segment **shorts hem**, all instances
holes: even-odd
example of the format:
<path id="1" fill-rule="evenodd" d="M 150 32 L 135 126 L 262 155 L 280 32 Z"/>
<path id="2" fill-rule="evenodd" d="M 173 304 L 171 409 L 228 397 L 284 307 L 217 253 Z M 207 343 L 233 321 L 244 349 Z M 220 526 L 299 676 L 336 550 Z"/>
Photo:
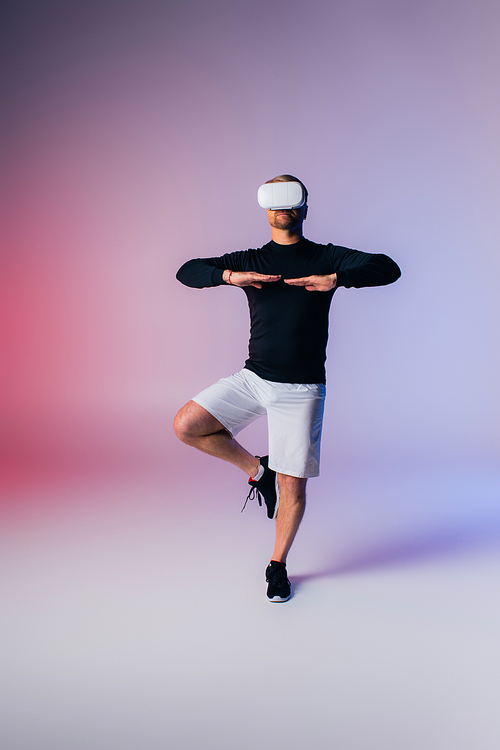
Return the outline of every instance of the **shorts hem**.
<path id="1" fill-rule="evenodd" d="M 305 478 L 307 479 L 319 477 L 320 475 L 319 471 L 315 473 L 301 472 L 299 473 L 295 471 L 294 472 L 278 469 L 273 466 L 269 462 L 269 468 L 278 473 L 298 478 Z"/>

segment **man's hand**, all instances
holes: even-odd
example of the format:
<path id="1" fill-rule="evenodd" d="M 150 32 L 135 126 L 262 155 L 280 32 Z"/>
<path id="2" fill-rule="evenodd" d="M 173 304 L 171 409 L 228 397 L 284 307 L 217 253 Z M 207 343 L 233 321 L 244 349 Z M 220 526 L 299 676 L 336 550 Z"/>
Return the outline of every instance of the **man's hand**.
<path id="1" fill-rule="evenodd" d="M 263 282 L 277 282 L 282 277 L 279 275 L 267 275 L 254 272 L 232 272 L 227 269 L 225 269 L 222 277 L 224 282 L 234 286 L 242 287 L 251 286 L 260 289 Z"/>
<path id="2" fill-rule="evenodd" d="M 326 275 L 315 275 L 293 279 L 284 279 L 285 283 L 295 286 L 305 286 L 306 290 L 311 291 L 316 291 L 327 292 L 336 287 L 337 283 L 337 273 Z"/>

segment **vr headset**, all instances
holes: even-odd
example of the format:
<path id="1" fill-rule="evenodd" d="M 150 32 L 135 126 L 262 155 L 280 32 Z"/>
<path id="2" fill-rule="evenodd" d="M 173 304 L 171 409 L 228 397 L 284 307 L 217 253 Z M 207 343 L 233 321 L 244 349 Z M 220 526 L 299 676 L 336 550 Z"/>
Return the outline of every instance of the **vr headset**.
<path id="1" fill-rule="evenodd" d="M 301 207 L 305 202 L 305 193 L 301 184 L 294 181 L 292 182 L 277 182 L 264 184 L 259 187 L 257 196 L 259 205 L 263 208 L 268 210 L 293 209 Z"/>

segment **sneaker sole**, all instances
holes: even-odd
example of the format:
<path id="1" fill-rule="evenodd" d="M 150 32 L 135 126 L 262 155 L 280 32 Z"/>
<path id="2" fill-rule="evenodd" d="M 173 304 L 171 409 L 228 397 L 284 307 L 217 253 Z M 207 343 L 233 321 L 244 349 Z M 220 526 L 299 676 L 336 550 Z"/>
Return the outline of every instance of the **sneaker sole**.
<path id="1" fill-rule="evenodd" d="M 285 598 L 281 598 L 276 596 L 272 598 L 268 597 L 268 601 L 272 603 L 281 603 L 286 602 L 290 600 L 292 596 L 291 592 L 289 596 Z"/>

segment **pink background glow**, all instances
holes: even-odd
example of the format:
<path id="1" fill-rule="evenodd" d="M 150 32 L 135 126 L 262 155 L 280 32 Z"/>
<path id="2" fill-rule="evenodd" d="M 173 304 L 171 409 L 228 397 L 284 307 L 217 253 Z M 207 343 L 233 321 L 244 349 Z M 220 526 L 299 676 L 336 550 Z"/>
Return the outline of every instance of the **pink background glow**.
<path id="1" fill-rule="evenodd" d="M 13 602 L 6 627 L 26 661 L 7 650 L 11 716 L 22 716 L 23 677 L 34 663 L 33 696 L 49 694 L 44 677 L 69 711 L 58 736 L 57 713 L 34 696 L 40 734 L 52 748 L 72 748 L 72 715 L 85 726 L 78 692 L 66 691 L 72 672 L 50 666 L 69 659 L 96 714 L 80 747 L 105 747 L 103 728 L 139 711 L 144 722 L 115 741 L 118 748 L 199 748 L 207 735 L 223 750 L 234 748 L 244 714 L 221 730 L 225 717 L 216 700 L 203 704 L 201 724 L 187 728 L 192 690 L 200 702 L 218 669 L 223 701 L 241 694 L 241 704 L 266 690 L 251 659 L 239 646 L 247 635 L 249 654 L 261 654 L 261 643 L 245 629 L 254 614 L 231 610 L 220 593 L 224 621 L 207 594 L 224 578 L 226 557 L 238 559 L 244 581 L 250 576 L 241 559 L 267 558 L 272 535 L 251 516 L 243 531 L 226 515 L 244 491 L 235 468 L 221 468 L 177 442 L 170 427 L 177 408 L 209 383 L 241 368 L 246 356 L 248 317 L 244 295 L 237 289 L 187 290 L 174 277 L 184 260 L 262 245 L 270 239 L 266 216 L 256 203 L 257 186 L 277 173 L 295 173 L 309 187 L 310 210 L 304 233 L 311 239 L 390 255 L 401 265 L 402 279 L 384 289 L 338 290 L 332 306 L 327 368 L 328 386 L 321 478 L 311 485 L 311 506 L 295 557 L 306 597 L 311 570 L 325 584 L 335 566 L 361 571 L 476 543 L 485 550 L 500 527 L 498 512 L 500 430 L 499 277 L 500 196 L 499 5 L 491 0 L 374 0 L 250 3 L 239 0 L 31 2 L 5 4 L 1 150 L 2 431 L 5 443 L 4 542 L 4 602 Z M 358 617 L 348 579 L 339 582 L 340 609 L 332 616 L 347 650 L 318 651 L 330 636 L 322 607 L 296 618 L 283 647 L 295 653 L 298 635 L 318 626 L 318 640 L 299 655 L 298 673 L 333 693 L 343 712 L 332 735 L 322 725 L 326 711 L 308 703 L 310 693 L 292 693 L 294 667 L 279 662 L 293 724 L 287 746 L 348 750 L 459 750 L 497 746 L 498 722 L 488 704 L 493 677 L 480 666 L 495 654 L 492 633 L 499 612 L 479 616 L 483 602 L 469 608 L 478 618 L 451 639 L 480 692 L 475 722 L 466 725 L 471 697 L 454 672 L 449 633 L 463 613 L 444 604 L 450 581 L 417 612 L 406 598 L 405 570 L 389 594 L 379 585 L 370 615 Z M 363 721 L 376 744 L 367 744 L 356 713 L 372 699 L 350 681 L 354 664 L 393 681 Z M 204 556 L 205 631 L 196 630 L 198 613 L 180 582 L 194 550 Z M 404 649 L 378 653 L 349 639 L 363 619 Z M 176 634 L 173 662 L 136 652 L 129 665 L 125 656 L 145 634 L 160 651 L 167 632 Z M 404 670 L 417 676 L 399 711 L 401 727 L 376 724 L 400 689 Z M 147 594 L 162 597 L 164 582 L 151 576 L 151 571 L 166 570 L 174 581 L 166 612 L 146 603 Z M 448 690 L 451 696 L 432 733 L 410 707 L 420 705 L 428 718 Z M 250 449 L 265 452 L 264 422 L 240 436 Z M 32 736 L 9 722 L 10 748 L 32 749 Z M 48 658 L 24 629 L 24 622 L 38 622 Z M 261 703 L 264 737 L 274 738 L 271 710 Z M 99 714 L 99 697 L 114 694 L 107 718 Z M 163 694 L 171 697 L 170 726 L 163 728 Z M 248 747 L 261 746 L 259 726 L 251 725 Z M 54 619 L 72 632 L 62 647 Z M 389 623 L 386 604 L 405 601 Z M 108 622 L 127 623 L 121 642 Z M 138 688 L 147 684 L 156 697 L 151 706 Z M 333 689 L 326 676 L 331 668 L 343 677 Z M 480 639 L 484 661 L 469 654 Z M 450 588 L 465 584 L 466 564 Z M 261 628 L 283 626 L 277 614 Z M 325 672 L 309 674 L 310 664 L 323 664 Z M 469 595 L 480 596 L 471 573 Z"/>

